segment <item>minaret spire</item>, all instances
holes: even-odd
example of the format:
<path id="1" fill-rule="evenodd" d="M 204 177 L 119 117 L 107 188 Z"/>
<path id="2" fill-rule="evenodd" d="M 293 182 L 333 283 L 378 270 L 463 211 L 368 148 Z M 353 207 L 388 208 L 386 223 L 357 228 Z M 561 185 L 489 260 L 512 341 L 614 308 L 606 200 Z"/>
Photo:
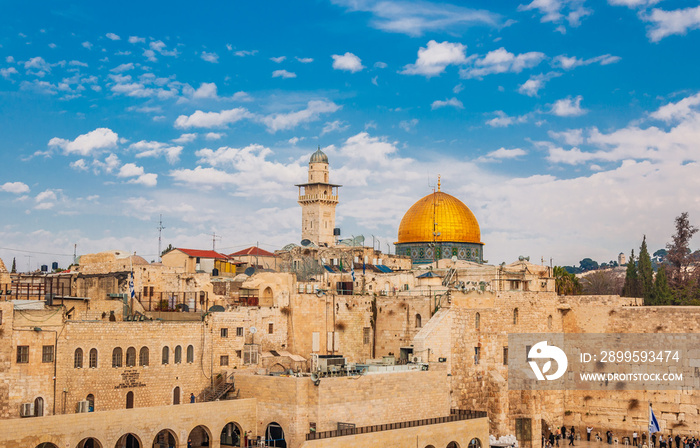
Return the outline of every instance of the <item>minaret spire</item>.
<path id="1" fill-rule="evenodd" d="M 440 191 L 441 185 L 441 177 L 442 176 L 438 175 L 438 192 Z"/>

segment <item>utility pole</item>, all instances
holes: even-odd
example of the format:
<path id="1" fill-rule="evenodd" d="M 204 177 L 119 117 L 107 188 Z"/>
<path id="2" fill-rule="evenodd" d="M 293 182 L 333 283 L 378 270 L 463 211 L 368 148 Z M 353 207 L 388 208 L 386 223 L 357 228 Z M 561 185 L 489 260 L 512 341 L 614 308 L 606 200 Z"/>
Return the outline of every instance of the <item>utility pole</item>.
<path id="1" fill-rule="evenodd" d="M 158 228 L 157 228 L 159 232 L 158 243 L 158 255 L 159 261 L 162 261 L 161 255 L 162 253 L 162 246 L 161 248 L 162 242 L 162 230 L 166 229 L 163 225 L 162 220 L 162 214 L 160 214 L 159 224 Z"/>
<path id="2" fill-rule="evenodd" d="M 210 235 L 212 235 L 212 250 L 215 251 L 216 251 L 215 246 L 215 244 L 217 240 L 221 240 L 221 236 L 217 236 L 215 232 L 214 232 Z"/>
<path id="3" fill-rule="evenodd" d="M 77 243 L 74 243 L 74 254 L 73 263 L 75 263 L 77 259 Z"/>

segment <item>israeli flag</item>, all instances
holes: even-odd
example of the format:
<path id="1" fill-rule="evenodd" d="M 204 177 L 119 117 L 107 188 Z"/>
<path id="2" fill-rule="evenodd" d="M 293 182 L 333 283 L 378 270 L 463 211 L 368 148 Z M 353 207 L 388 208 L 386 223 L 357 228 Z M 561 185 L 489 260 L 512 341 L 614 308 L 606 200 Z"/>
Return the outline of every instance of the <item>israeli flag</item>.
<path id="1" fill-rule="evenodd" d="M 354 261 L 351 266 L 351 274 L 353 282 L 357 281 L 356 280 L 354 268 Z"/>
<path id="2" fill-rule="evenodd" d="M 657 420 L 654 414 L 650 403 L 649 410 L 649 435 L 653 434 L 660 431 L 660 428 Z"/>
<path id="3" fill-rule="evenodd" d="M 133 300 L 135 297 L 134 280 L 133 271 L 130 274 L 129 286 L 130 290 L 130 296 Z"/>

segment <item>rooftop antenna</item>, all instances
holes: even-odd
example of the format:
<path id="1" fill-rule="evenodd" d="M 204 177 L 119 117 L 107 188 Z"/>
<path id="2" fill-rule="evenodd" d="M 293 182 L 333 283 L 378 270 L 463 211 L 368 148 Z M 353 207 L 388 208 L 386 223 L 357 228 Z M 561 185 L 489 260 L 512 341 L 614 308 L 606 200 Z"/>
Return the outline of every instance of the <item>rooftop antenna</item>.
<path id="1" fill-rule="evenodd" d="M 215 232 L 214 232 L 211 234 L 212 238 L 212 250 L 216 252 L 215 245 L 218 238 L 219 242 L 221 240 L 221 236 L 217 236 Z"/>
<path id="2" fill-rule="evenodd" d="M 438 236 L 440 236 L 440 232 L 437 231 L 437 227 L 438 227 L 436 210 L 437 208 L 437 201 L 436 192 L 434 188 L 433 193 L 433 261 L 436 262 L 437 260 L 437 247 L 436 242 Z M 441 184 L 441 177 L 439 174 L 438 177 L 437 192 L 440 192 Z"/>
<path id="3" fill-rule="evenodd" d="M 75 265 L 77 258 L 77 243 L 74 243 L 74 255 L 73 262 Z"/>
<path id="4" fill-rule="evenodd" d="M 158 228 L 157 228 L 159 232 L 158 243 L 158 255 L 159 261 L 162 261 L 162 256 L 161 258 L 162 252 L 162 246 L 161 248 L 162 242 L 162 230 L 166 229 L 163 225 L 162 220 L 162 214 L 160 214 L 159 224 Z"/>

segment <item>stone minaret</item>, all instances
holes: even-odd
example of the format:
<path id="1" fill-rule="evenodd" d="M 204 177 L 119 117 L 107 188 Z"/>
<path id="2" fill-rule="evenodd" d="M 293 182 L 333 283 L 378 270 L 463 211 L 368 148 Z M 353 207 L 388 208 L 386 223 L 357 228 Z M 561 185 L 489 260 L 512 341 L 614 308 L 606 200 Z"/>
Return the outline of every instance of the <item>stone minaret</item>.
<path id="1" fill-rule="evenodd" d="M 335 209 L 338 202 L 338 189 L 340 185 L 329 184 L 329 167 L 327 155 L 321 151 L 320 148 L 313 153 L 309 161 L 308 182 L 304 184 L 298 184 L 299 190 L 299 197 L 298 202 L 302 208 L 302 240 L 307 239 L 320 247 L 334 246 L 335 242 L 333 231 L 335 227 Z"/>

